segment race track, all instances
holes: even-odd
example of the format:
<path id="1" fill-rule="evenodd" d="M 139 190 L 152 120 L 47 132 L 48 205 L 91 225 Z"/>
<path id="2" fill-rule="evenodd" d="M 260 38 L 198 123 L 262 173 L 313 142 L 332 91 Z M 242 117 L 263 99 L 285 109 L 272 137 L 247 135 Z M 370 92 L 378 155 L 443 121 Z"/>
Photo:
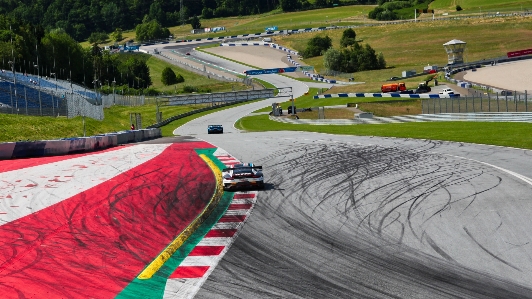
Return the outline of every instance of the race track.
<path id="1" fill-rule="evenodd" d="M 532 152 L 526 150 L 439 141 L 347 136 L 300 132 L 274 132 L 254 133 L 240 132 L 231 126 L 235 120 L 278 99 L 267 100 L 207 115 L 177 129 L 174 133 L 200 138 L 228 151 L 240 160 L 263 165 L 268 189 L 260 193 L 253 214 L 231 248 L 206 281 L 196 298 L 532 298 L 532 255 L 529 211 L 532 207 L 531 197 L 532 183 Z M 221 135 L 206 135 L 206 124 L 222 123 L 228 133 Z M 280 76 L 268 75 L 268 80 L 290 80 Z"/>
<path id="2" fill-rule="evenodd" d="M 528 150 L 439 141 L 334 135 L 304 132 L 242 132 L 233 127 L 235 121 L 258 109 L 289 98 L 272 98 L 206 115 L 176 129 L 173 134 L 191 137 L 162 139 L 90 153 L 66 156 L 0 161 L 0 298 L 386 298 L 532 298 L 532 216 L 532 152 Z M 263 165 L 267 190 L 257 192 L 225 193 L 212 215 L 150 279 L 139 278 L 146 268 L 207 206 L 216 190 L 213 170 L 200 157 L 200 153 L 211 156 L 218 168 L 242 161 Z M 308 91 L 308 84 L 279 75 L 265 75 L 259 77 L 279 87 L 290 87 L 294 98 Z M 248 68 L 204 53 L 205 60 L 239 72 Z M 223 124 L 225 134 L 207 135 L 207 124 Z"/>
<path id="3" fill-rule="evenodd" d="M 530 152 L 493 147 L 426 141 L 339 136 L 297 132 L 279 132 L 263 134 L 251 133 L 240 134 L 238 138 L 207 138 L 245 161 L 249 160 L 263 165 L 269 187 L 267 191 L 259 193 L 259 200 L 252 216 L 231 249 L 204 285 L 197 298 L 449 298 L 526 298 L 531 297 L 532 270 L 529 226 L 532 224 L 529 217 L 531 180 L 517 176 L 512 171 L 531 177 Z M 246 282 L 233 285 L 234 276 Z M 242 150 L 252 144 L 254 151 Z"/>

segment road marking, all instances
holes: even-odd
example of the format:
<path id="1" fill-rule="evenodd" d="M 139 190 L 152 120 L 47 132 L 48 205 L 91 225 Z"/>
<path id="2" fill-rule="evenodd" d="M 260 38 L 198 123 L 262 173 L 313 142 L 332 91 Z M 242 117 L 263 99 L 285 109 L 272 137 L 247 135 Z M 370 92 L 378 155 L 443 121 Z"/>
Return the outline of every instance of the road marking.
<path id="1" fill-rule="evenodd" d="M 521 180 L 525 182 L 530 185 L 532 185 L 532 179 L 525 176 L 509 170 L 495 165 L 484 162 L 469 158 L 454 155 L 448 154 L 442 154 L 448 156 L 472 161 L 486 165 L 494 168 L 504 172 Z"/>

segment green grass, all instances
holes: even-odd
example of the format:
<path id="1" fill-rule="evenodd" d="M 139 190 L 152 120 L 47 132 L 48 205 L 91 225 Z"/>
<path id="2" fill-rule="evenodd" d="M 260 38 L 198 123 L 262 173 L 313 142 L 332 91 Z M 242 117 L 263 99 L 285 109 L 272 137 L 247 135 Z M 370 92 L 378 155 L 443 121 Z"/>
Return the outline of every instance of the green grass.
<path id="1" fill-rule="evenodd" d="M 334 8 L 328 8 L 298 12 L 284 13 L 280 11 L 274 11 L 259 15 L 235 17 L 226 18 L 206 19 L 201 20 L 202 27 L 225 27 L 228 31 L 215 33 L 190 35 L 191 25 L 171 27 L 169 29 L 173 35 L 179 39 L 184 39 L 208 37 L 214 37 L 264 32 L 266 27 L 277 26 L 279 30 L 326 26 L 335 25 L 350 25 L 361 24 L 367 20 L 366 15 L 376 6 L 370 5 L 353 5 Z"/>
<path id="2" fill-rule="evenodd" d="M 161 127 L 162 136 L 173 136 L 173 131 L 177 128 L 185 124 L 190 121 L 203 116 L 206 115 L 216 112 L 235 107 L 243 105 L 254 102 L 261 101 L 259 100 L 255 100 L 253 101 L 249 101 L 229 106 L 211 110 L 198 113 L 181 119 L 179 119 L 163 127 Z M 206 126 L 209 124 L 205 124 Z"/>
<path id="3" fill-rule="evenodd" d="M 3 131 L 0 135 L 0 142 L 27 141 L 56 139 L 72 137 L 79 137 L 83 136 L 83 121 L 82 117 L 78 117 L 71 119 L 61 117 L 57 118 L 53 117 L 42 117 L 18 115 L 2 114 L 2 127 Z M 131 124 L 129 117 L 129 113 L 141 113 L 143 126 L 146 127 L 156 122 L 156 105 L 145 105 L 143 106 L 130 107 L 122 106 L 114 106 L 110 108 L 104 109 L 105 117 L 103 121 L 98 121 L 87 117 L 85 118 L 86 136 L 120 131 L 129 130 Z M 196 114 L 190 116 L 173 122 L 161 128 L 164 136 L 171 136 L 174 129 L 191 120 L 207 114 L 244 104 L 246 103 L 239 103 L 234 105 L 215 109 Z M 167 106 L 159 107 L 164 119 L 203 107 L 203 106 L 188 105 L 186 106 Z"/>
<path id="4" fill-rule="evenodd" d="M 249 116 L 241 119 L 236 123 L 236 127 L 240 129 L 254 132 L 267 131 L 281 131 L 286 130 L 348 135 L 393 137 L 440 140 L 494 145 L 532 149 L 532 137 L 529 133 L 532 125 L 523 123 L 456 122 L 439 122 L 417 123 L 387 124 L 339 125 L 323 126 L 307 125 L 287 124 L 269 120 L 269 115 L 261 115 L 257 116 Z"/>
<path id="5" fill-rule="evenodd" d="M 496 12 L 521 11 L 525 9 L 532 9 L 532 0 L 526 0 L 516 1 L 514 0 L 436 0 L 429 5 L 431 9 L 460 13 L 462 14 L 467 13 L 489 13 Z M 463 10 L 459 12 L 456 12 L 456 5 L 460 5 Z"/>
<path id="6" fill-rule="evenodd" d="M 492 18 L 440 21 L 369 27 L 354 28 L 358 38 L 372 46 L 377 53 L 382 52 L 387 62 L 388 68 L 383 70 L 379 70 L 358 72 L 353 74 L 355 81 L 366 82 L 365 84 L 352 85 L 334 88 L 330 93 L 347 92 L 369 92 L 378 91 L 385 80 L 393 76 L 401 76 L 403 70 L 415 70 L 420 73 L 425 65 L 445 65 L 447 61 L 447 55 L 444 50 L 443 44 L 453 39 L 464 40 L 467 44 L 465 58 L 467 62 L 504 56 L 510 51 L 530 48 L 529 38 L 532 34 L 532 17 L 509 17 L 507 18 Z M 276 42 L 286 47 L 299 51 L 304 50 L 309 39 L 317 33 L 305 33 L 276 38 Z M 318 73 L 324 71 L 323 56 L 303 60 L 305 64 L 312 65 Z M 343 30 L 333 30 L 317 34 L 331 37 L 334 47 L 338 47 Z M 408 88 L 415 88 L 422 79 L 418 77 L 405 80 Z"/>
<path id="7" fill-rule="evenodd" d="M 296 98 L 295 102 L 295 106 L 299 109 L 300 108 L 309 108 L 327 106 L 345 105 L 345 106 L 349 103 L 354 103 L 358 104 L 363 103 L 368 103 L 389 102 L 391 101 L 399 103 L 402 102 L 411 102 L 411 99 L 405 98 L 394 100 L 390 98 L 372 98 L 368 97 L 360 98 L 323 98 L 315 99 L 313 98 L 319 90 L 318 88 L 310 88 L 307 94 L 300 97 Z M 291 100 L 287 100 L 278 104 L 285 110 L 291 105 Z M 268 112 L 272 109 L 270 107 L 266 107 L 255 111 L 253 111 L 257 113 L 262 112 Z"/>
<path id="8" fill-rule="evenodd" d="M 199 88 L 208 88 L 213 92 L 232 91 L 234 86 L 234 90 L 244 90 L 248 88 L 245 84 L 234 82 L 225 82 L 214 79 L 210 79 L 206 77 L 184 69 L 152 56 L 146 61 L 146 62 L 150 70 L 150 74 L 153 83 L 152 87 L 160 91 L 167 93 L 175 93 L 175 91 L 179 92 L 185 85 L 192 86 Z M 168 86 L 163 85 L 161 81 L 162 72 L 165 67 L 169 67 L 177 74 L 182 75 L 186 82 Z"/>

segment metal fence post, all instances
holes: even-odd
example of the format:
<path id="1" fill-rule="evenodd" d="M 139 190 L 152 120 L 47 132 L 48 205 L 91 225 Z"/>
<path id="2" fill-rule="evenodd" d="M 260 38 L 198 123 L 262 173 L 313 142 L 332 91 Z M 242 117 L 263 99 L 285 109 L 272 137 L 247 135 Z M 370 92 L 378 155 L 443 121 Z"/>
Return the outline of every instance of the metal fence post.
<path id="1" fill-rule="evenodd" d="M 491 112 L 491 100 L 489 92 L 488 95 L 488 112 Z"/>
<path id="2" fill-rule="evenodd" d="M 480 112 L 483 112 L 482 102 L 483 98 L 482 99 L 482 95 L 481 93 L 480 100 Z"/>
<path id="3" fill-rule="evenodd" d="M 472 99 L 473 113 L 475 113 L 475 101 L 474 103 L 475 96 L 473 95 Z"/>
<path id="4" fill-rule="evenodd" d="M 468 111 L 468 98 L 466 95 L 465 100 L 465 113 L 469 112 Z"/>
<path id="5" fill-rule="evenodd" d="M 527 90 L 525 90 L 525 112 L 528 112 L 527 101 L 528 103 L 527 94 Z"/>
<path id="6" fill-rule="evenodd" d="M 28 115 L 28 104 L 26 91 L 26 87 L 24 87 L 24 91 L 25 105 L 26 115 Z"/>
<path id="7" fill-rule="evenodd" d="M 508 100 L 508 96 L 506 92 L 505 94 L 505 98 L 506 106 L 506 112 L 509 112 Z"/>
<path id="8" fill-rule="evenodd" d="M 517 93 L 514 89 L 514 98 L 515 108 L 515 112 L 517 112 L 517 102 L 516 95 L 517 97 Z"/>
<path id="9" fill-rule="evenodd" d="M 10 91 L 11 108 L 11 114 L 14 114 L 13 108 L 14 110 L 13 99 L 13 94 L 11 85 L 9 85 Z"/>

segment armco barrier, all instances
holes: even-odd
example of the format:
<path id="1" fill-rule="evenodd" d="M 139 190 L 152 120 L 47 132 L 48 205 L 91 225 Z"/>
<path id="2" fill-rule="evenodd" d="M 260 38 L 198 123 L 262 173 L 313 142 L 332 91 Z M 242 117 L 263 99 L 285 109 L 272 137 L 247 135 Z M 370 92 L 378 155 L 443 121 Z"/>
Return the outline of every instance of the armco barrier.
<path id="1" fill-rule="evenodd" d="M 46 141 L 44 151 L 44 155 L 46 156 L 57 155 L 61 155 L 68 154 L 70 149 L 70 145 L 71 141 L 69 140 L 49 140 L 51 141 Z"/>
<path id="2" fill-rule="evenodd" d="M 14 142 L 10 142 L 8 143 L 0 143 L 0 159 L 10 159 L 12 156 L 12 154 L 16 145 L 16 143 Z"/>
<path id="3" fill-rule="evenodd" d="M 0 159 L 24 158 L 61 155 L 99 150 L 131 142 L 136 142 L 161 137 L 161 130 L 157 128 L 130 131 L 125 131 L 94 136 L 75 138 L 69 138 L 57 140 L 33 141 L 0 143 Z"/>
<path id="4" fill-rule="evenodd" d="M 297 67 L 301 66 L 300 64 L 291 58 L 291 55 L 298 55 L 298 52 L 274 43 L 223 43 L 219 46 L 268 46 L 272 48 L 277 49 L 289 53 L 287 56 L 287 60 L 293 65 Z M 326 79 L 316 74 L 313 74 L 307 71 L 303 71 L 303 74 L 313 80 L 321 82 L 329 83 L 333 84 L 338 83 L 336 80 Z"/>

